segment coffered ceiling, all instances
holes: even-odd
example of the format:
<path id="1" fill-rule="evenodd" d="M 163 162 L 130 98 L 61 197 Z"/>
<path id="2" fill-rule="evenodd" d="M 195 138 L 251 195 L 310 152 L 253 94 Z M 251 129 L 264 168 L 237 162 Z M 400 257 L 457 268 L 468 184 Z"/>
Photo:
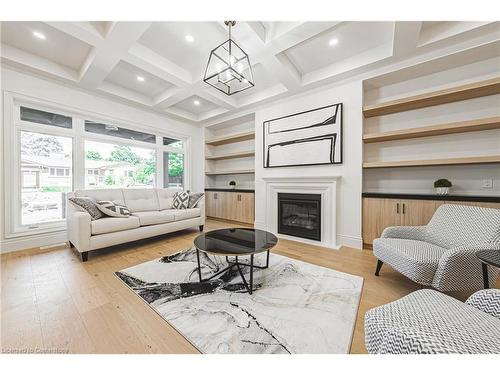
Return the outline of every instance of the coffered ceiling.
<path id="1" fill-rule="evenodd" d="M 2 63 L 114 97 L 122 101 L 194 123 L 202 124 L 274 100 L 334 81 L 351 73 L 363 71 L 378 62 L 388 62 L 430 52 L 446 43 L 455 43 L 460 49 L 467 40 L 471 46 L 480 37 L 482 42 L 499 40 L 499 23 L 477 22 L 302 22 L 238 22 L 233 29 L 233 38 L 249 55 L 254 71 L 255 87 L 231 96 L 226 96 L 203 82 L 203 74 L 211 50 L 227 39 L 227 29 L 222 22 L 103 22 L 1 22 L 1 59 Z"/>

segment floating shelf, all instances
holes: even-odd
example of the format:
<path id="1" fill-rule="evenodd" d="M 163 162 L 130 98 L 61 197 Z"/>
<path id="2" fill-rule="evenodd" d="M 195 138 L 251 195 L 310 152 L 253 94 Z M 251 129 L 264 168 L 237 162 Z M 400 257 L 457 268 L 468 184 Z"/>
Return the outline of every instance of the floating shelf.
<path id="1" fill-rule="evenodd" d="M 363 107 L 364 118 L 367 118 L 395 113 L 453 102 L 470 99 L 478 97 L 500 94 L 500 77 L 492 79 L 435 91 L 385 102 L 378 104 Z"/>
<path id="2" fill-rule="evenodd" d="M 496 129 L 500 128 L 500 117 L 492 117 L 473 120 L 443 124 L 393 131 L 368 134 L 363 135 L 363 139 L 364 143 L 371 143 L 389 141 L 424 137 L 468 132 L 486 130 Z"/>
<path id="3" fill-rule="evenodd" d="M 215 139 L 205 141 L 206 144 L 209 145 L 215 146 L 239 142 L 247 140 L 254 139 L 255 137 L 255 132 L 253 131 L 249 131 L 251 132 L 240 133 L 232 135 L 222 137 L 214 138 Z"/>
<path id="4" fill-rule="evenodd" d="M 456 165 L 479 164 L 485 164 L 500 163 L 500 155 L 493 155 L 491 156 L 461 157 L 459 158 L 434 159 L 426 160 L 414 160 L 396 161 L 374 162 L 363 162 L 363 168 L 383 168 L 406 167 L 435 166 Z"/>
<path id="5" fill-rule="evenodd" d="M 225 171 L 221 171 L 205 172 L 206 175 L 222 175 L 241 174 L 251 174 L 255 173 L 254 169 L 249 169 L 247 170 L 239 170 Z"/>
<path id="6" fill-rule="evenodd" d="M 244 152 L 240 152 L 222 155 L 208 156 L 204 159 L 209 160 L 221 160 L 230 159 L 241 158 L 252 157 L 256 154 L 255 153 L 254 151 L 248 151 Z"/>

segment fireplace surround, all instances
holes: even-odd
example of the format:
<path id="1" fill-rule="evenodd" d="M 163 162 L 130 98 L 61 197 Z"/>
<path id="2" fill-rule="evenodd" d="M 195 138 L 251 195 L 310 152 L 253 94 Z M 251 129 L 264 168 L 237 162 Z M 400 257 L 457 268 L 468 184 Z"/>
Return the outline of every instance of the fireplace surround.
<path id="1" fill-rule="evenodd" d="M 260 229 L 264 229 L 275 234 L 280 238 L 287 239 L 334 249 L 338 249 L 337 238 L 337 184 L 340 176 L 262 176 L 260 182 L 256 182 L 256 219 L 255 226 Z M 320 240 L 296 236 L 288 234 L 280 233 L 278 227 L 278 193 L 301 194 L 315 194 L 321 196 L 320 212 L 321 218 L 320 228 L 321 234 Z"/>

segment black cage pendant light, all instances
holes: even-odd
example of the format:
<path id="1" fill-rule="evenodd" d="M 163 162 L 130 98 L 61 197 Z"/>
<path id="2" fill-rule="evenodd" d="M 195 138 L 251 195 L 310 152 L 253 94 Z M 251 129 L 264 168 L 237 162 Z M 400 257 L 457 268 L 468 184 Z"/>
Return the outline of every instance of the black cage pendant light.
<path id="1" fill-rule="evenodd" d="M 229 39 L 211 51 L 204 77 L 204 81 L 215 88 L 221 91 L 227 95 L 231 95 L 245 90 L 254 86 L 254 79 L 252 70 L 248 55 L 231 39 L 231 28 L 237 23 L 234 21 L 225 21 L 225 25 L 229 27 Z"/>

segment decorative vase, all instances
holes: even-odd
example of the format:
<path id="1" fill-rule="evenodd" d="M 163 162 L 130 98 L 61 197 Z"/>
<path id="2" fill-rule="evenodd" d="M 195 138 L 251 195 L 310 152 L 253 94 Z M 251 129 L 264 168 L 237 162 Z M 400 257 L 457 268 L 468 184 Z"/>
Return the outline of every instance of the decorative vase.
<path id="1" fill-rule="evenodd" d="M 437 187 L 439 188 L 435 188 L 436 193 L 439 195 L 448 195 L 449 191 L 450 188 L 448 187 Z"/>

